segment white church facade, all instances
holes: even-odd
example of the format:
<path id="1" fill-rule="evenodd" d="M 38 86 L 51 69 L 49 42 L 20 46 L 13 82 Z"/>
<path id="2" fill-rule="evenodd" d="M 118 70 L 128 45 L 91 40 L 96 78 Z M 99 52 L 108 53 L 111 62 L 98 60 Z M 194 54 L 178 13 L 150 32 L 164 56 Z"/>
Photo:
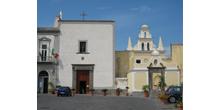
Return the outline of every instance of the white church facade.
<path id="1" fill-rule="evenodd" d="M 115 79 L 115 59 L 114 47 L 115 33 L 115 22 L 110 20 L 62 20 L 60 16 L 57 16 L 55 22 L 54 27 L 44 28 L 38 28 L 38 85 L 38 92 L 43 93 L 49 92 L 45 89 L 51 90 L 50 89 L 57 85 L 70 87 L 71 89 L 75 89 L 77 93 L 83 94 L 88 93 L 89 89 L 114 89 Z"/>

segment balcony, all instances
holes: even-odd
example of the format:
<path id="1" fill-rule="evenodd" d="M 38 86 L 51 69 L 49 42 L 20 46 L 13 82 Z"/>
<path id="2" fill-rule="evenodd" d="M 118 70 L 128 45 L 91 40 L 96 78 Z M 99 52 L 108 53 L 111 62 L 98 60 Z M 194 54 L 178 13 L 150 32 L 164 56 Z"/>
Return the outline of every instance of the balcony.
<path id="1" fill-rule="evenodd" d="M 46 63 L 57 64 L 58 62 L 59 61 L 55 58 L 53 57 L 55 56 L 45 56 L 47 57 L 42 56 L 38 56 L 37 59 L 37 63 Z"/>

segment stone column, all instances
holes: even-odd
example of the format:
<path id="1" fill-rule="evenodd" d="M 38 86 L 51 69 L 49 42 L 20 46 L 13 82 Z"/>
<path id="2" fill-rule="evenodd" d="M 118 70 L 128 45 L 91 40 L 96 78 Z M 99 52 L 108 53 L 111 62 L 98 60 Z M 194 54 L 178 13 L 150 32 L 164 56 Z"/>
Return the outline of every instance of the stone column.
<path id="1" fill-rule="evenodd" d="M 165 78 L 165 68 L 162 68 L 161 71 L 161 77 L 163 77 L 164 83 L 166 83 Z M 165 87 L 161 88 L 164 90 L 161 91 L 165 91 Z"/>
<path id="2" fill-rule="evenodd" d="M 89 89 L 93 89 L 93 70 L 89 70 Z"/>
<path id="3" fill-rule="evenodd" d="M 149 88 L 150 91 L 152 88 L 152 70 L 149 69 L 148 76 Z"/>
<path id="4" fill-rule="evenodd" d="M 72 78 L 72 88 L 76 89 L 76 77 L 77 71 L 73 69 Z"/>

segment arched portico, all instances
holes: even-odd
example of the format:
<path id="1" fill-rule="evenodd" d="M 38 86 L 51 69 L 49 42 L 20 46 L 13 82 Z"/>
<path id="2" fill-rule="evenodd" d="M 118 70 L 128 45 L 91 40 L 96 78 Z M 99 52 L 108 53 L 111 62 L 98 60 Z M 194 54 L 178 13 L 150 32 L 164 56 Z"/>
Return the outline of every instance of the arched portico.
<path id="1" fill-rule="evenodd" d="M 48 72 L 46 71 L 41 71 L 38 75 L 38 92 L 41 93 L 48 93 L 48 77 L 49 79 Z"/>
<path id="2" fill-rule="evenodd" d="M 160 73 L 160 76 L 164 78 L 165 76 L 165 71 L 166 67 L 165 67 L 161 64 L 160 63 L 161 67 L 152 67 L 151 64 L 148 68 L 147 66 L 148 70 L 148 76 L 149 80 L 148 78 L 149 84 L 149 89 L 152 90 L 154 85 L 153 78 L 153 74 L 156 73 Z"/>

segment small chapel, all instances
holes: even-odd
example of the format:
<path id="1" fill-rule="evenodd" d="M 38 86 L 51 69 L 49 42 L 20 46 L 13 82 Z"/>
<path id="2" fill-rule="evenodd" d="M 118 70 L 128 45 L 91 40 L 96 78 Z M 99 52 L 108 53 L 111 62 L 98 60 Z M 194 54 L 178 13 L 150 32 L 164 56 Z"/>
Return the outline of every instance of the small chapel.
<path id="1" fill-rule="evenodd" d="M 144 85 L 148 85 L 151 90 L 160 88 L 158 86 L 160 79 L 161 75 L 165 78 L 165 82 L 167 86 L 174 85 L 181 85 L 182 81 L 182 71 L 183 65 L 182 54 L 182 48 L 183 50 L 182 44 L 171 44 L 170 46 L 171 50 L 171 54 L 169 58 L 165 54 L 166 49 L 165 51 L 163 44 L 163 40 L 160 36 L 159 41 L 157 47 L 156 46 L 156 45 L 153 41 L 151 33 L 148 25 L 142 25 L 140 29 L 140 31 L 138 35 L 138 40 L 136 44 L 132 46 L 131 37 L 128 38 L 128 42 L 127 49 L 123 51 L 116 51 L 116 66 L 115 70 L 116 76 L 116 86 L 119 88 L 129 87 L 129 92 L 138 92 L 143 91 L 142 88 Z"/>

